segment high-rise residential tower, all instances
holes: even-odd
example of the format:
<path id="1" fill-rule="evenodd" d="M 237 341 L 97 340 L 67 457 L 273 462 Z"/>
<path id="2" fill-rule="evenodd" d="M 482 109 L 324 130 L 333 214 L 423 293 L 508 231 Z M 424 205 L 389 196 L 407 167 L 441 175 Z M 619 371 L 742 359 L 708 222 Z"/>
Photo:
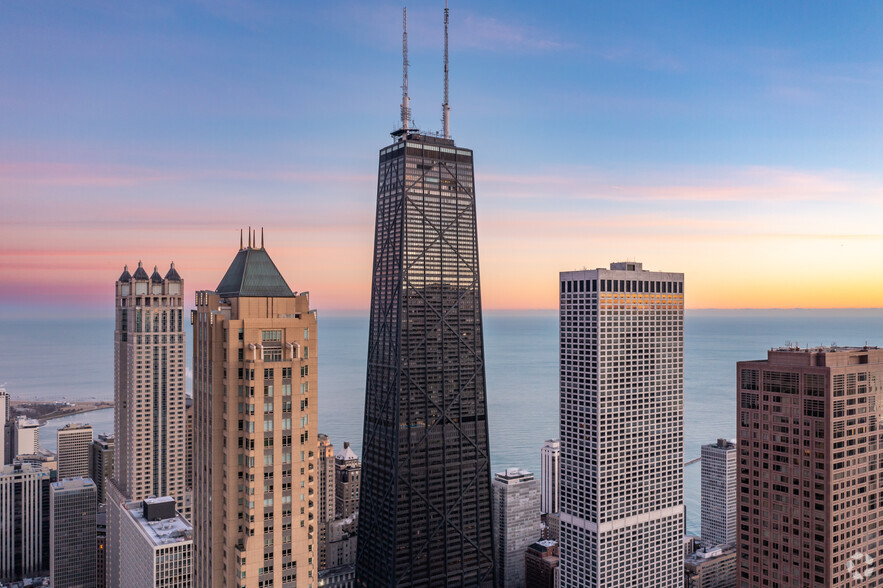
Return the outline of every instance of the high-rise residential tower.
<path id="1" fill-rule="evenodd" d="M 735 545 L 737 530 L 737 450 L 735 444 L 720 438 L 716 444 L 701 446 L 701 538 L 707 551 L 719 545 Z"/>
<path id="2" fill-rule="evenodd" d="M 541 450 L 541 476 L 542 490 L 541 511 L 543 514 L 559 512 L 559 486 L 560 464 L 560 440 L 554 439 L 545 441 Z"/>
<path id="3" fill-rule="evenodd" d="M 317 498 L 318 508 L 318 531 L 319 569 L 323 570 L 329 567 L 326 556 L 326 550 L 328 538 L 329 525 L 335 518 L 335 475 L 334 448 L 327 435 L 318 433 L 317 472 L 318 494 Z"/>
<path id="4" fill-rule="evenodd" d="M 114 443 L 114 435 L 100 434 L 97 439 L 92 442 L 91 477 L 96 485 L 98 498 L 98 502 L 103 505 L 106 501 L 106 487 L 107 479 L 112 477 L 113 473 Z"/>
<path id="5" fill-rule="evenodd" d="M 122 509 L 122 557 L 123 567 L 126 571 L 124 588 L 192 588 L 192 561 L 193 537 L 192 527 L 186 519 L 176 511 L 174 497 L 160 497 L 126 502 Z"/>
<path id="6" fill-rule="evenodd" d="M 360 497 L 361 463 L 348 442 L 344 442 L 343 450 L 335 458 L 335 510 L 337 518 L 348 518 L 358 511 Z"/>
<path id="7" fill-rule="evenodd" d="M 90 424 L 70 423 L 57 430 L 57 443 L 58 479 L 87 478 L 91 475 L 90 463 L 91 457 L 91 447 L 93 439 L 93 430 Z"/>
<path id="8" fill-rule="evenodd" d="M 215 291 L 197 291 L 194 324 L 194 579 L 196 588 L 314 587 L 318 585 L 317 512 L 317 313 L 309 308 L 309 293 L 294 294 L 265 250 L 250 237 L 248 246 L 240 249 Z"/>
<path id="9" fill-rule="evenodd" d="M 883 420 L 883 348 L 865 347 L 782 348 L 769 350 L 766 360 L 745 361 L 737 363 L 739 490 L 738 574 L 740 587 L 795 586 L 814 588 L 867 587 L 883 585 L 878 567 L 883 558 L 880 512 L 883 495 L 880 490 L 883 441 L 880 437 L 880 424 Z"/>
<path id="10" fill-rule="evenodd" d="M 126 267 L 115 284 L 116 308 L 114 381 L 115 387 L 114 424 L 114 474 L 106 483 L 107 519 L 107 569 L 109 586 L 120 586 L 120 543 L 121 505 L 128 500 L 140 500 L 152 496 L 173 496 L 180 510 L 185 510 L 185 342 L 183 290 L 184 284 L 173 263 L 163 278 L 156 268 L 149 276 L 140 262 L 132 275 Z"/>
<path id="11" fill-rule="evenodd" d="M 38 465 L 26 463 L 0 466 L 0 583 L 35 576 L 48 569 L 49 565 L 48 556 L 43 546 L 48 546 L 48 500 L 44 500 L 49 491 L 50 474 Z"/>
<path id="12" fill-rule="evenodd" d="M 493 513 L 497 552 L 496 556 L 497 578 L 499 588 L 525 588 L 525 561 L 526 551 L 529 546 L 540 539 L 541 530 L 540 507 L 540 496 L 541 492 L 539 482 L 531 472 L 517 468 L 510 468 L 496 474 L 493 483 Z"/>
<path id="13" fill-rule="evenodd" d="M 82 588 L 95 586 L 97 582 L 97 553 L 95 547 L 97 543 L 97 496 L 96 487 L 92 479 L 80 477 L 53 482 L 50 489 L 50 567 L 51 587 L 56 588 Z"/>
<path id="14" fill-rule="evenodd" d="M 683 274 L 646 271 L 640 263 L 612 263 L 609 269 L 570 271 L 560 273 L 560 581 L 562 588 L 633 586 L 671 588 L 683 585 L 683 537 L 684 531 L 683 466 Z"/>
<path id="15" fill-rule="evenodd" d="M 7 439 L 8 437 L 7 428 L 9 420 L 9 396 L 5 388 L 0 387 L 0 467 L 11 461 L 11 457 L 7 455 Z"/>
<path id="16" fill-rule="evenodd" d="M 12 448 L 10 458 L 10 463 L 16 455 L 34 455 L 40 453 L 39 432 L 40 425 L 39 421 L 19 416 L 10 424 L 11 429 Z"/>
<path id="17" fill-rule="evenodd" d="M 405 73 L 401 128 L 393 133 L 394 143 L 380 150 L 369 336 L 356 574 L 360 586 L 494 585 L 489 451 L 482 320 L 472 150 L 456 146 L 446 131 L 442 136 L 421 133 L 411 126 L 407 87 L 407 51 L 405 47 Z"/>

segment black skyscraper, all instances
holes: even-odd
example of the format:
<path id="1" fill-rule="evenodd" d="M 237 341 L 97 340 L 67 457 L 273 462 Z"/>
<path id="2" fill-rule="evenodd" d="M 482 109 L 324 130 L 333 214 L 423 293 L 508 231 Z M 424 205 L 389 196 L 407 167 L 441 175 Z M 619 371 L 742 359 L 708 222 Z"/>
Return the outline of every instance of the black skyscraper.
<path id="1" fill-rule="evenodd" d="M 397 141 L 380 152 L 363 449 L 363 465 L 356 572 L 359 585 L 369 587 L 404 586 L 492 586 L 494 582 L 489 453 L 472 150 L 457 148 L 451 139 L 422 134 L 408 128 L 407 96 L 403 100 L 403 128 L 393 134 Z"/>

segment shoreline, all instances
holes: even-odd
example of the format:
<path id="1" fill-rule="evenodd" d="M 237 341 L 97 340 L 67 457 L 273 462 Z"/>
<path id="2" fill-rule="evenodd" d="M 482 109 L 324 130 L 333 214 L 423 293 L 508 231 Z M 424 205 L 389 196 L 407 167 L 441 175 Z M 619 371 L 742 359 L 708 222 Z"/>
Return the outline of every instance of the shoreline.
<path id="1" fill-rule="evenodd" d="M 11 412 L 16 416 L 20 415 L 40 421 L 41 425 L 48 421 L 106 409 L 114 408 L 114 401 L 95 401 L 72 403 L 68 405 L 57 401 L 21 400 L 15 400 L 10 403 Z"/>

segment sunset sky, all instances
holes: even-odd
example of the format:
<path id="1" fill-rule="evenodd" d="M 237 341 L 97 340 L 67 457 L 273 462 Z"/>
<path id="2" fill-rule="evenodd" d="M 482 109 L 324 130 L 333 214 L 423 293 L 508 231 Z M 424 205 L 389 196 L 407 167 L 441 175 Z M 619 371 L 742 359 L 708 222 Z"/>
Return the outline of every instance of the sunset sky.
<path id="1" fill-rule="evenodd" d="M 650 269 L 685 272 L 687 308 L 883 307 L 883 5 L 878 2 L 477 2 L 451 1 L 451 131 L 458 144 L 475 150 L 481 272 L 485 309 L 556 308 L 557 272 L 630 259 Z M 397 125 L 401 78 L 401 3 L 380 2 L 77 2 L 10 0 L 0 3 L 0 316 L 107 314 L 122 265 L 167 268 L 174 261 L 189 290 L 214 289 L 238 249 L 240 227 L 265 227 L 266 247 L 294 290 L 307 290 L 319 310 L 365 309 L 369 304 L 378 152 Z M 443 0 L 409 3 L 411 103 L 417 128 L 435 131 L 441 127 Z"/>

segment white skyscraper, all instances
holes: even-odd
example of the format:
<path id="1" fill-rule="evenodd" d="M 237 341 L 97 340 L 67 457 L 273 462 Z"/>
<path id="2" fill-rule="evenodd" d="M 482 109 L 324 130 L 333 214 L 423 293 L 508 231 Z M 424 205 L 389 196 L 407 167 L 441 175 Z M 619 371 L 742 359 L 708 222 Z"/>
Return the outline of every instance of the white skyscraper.
<path id="1" fill-rule="evenodd" d="M 530 545 L 540 539 L 541 531 L 540 504 L 540 490 L 539 483 L 532 473 L 518 468 L 510 468 L 496 474 L 492 484 L 493 500 L 493 525 L 496 536 L 496 547 L 497 585 L 502 588 L 525 588 L 525 552 Z"/>
<path id="2" fill-rule="evenodd" d="M 701 483 L 702 487 L 701 502 L 701 536 L 704 548 L 708 550 L 716 546 L 725 544 L 734 545 L 737 540 L 737 508 L 736 504 L 738 484 L 737 475 L 737 447 L 725 439 L 718 439 L 716 444 L 701 446 Z"/>
<path id="3" fill-rule="evenodd" d="M 560 454 L 560 440 L 554 439 L 545 441 L 541 450 L 541 474 L 542 492 L 541 511 L 543 514 L 559 512 L 559 488 Z"/>
<path id="4" fill-rule="evenodd" d="M 161 497 L 136 501 L 128 501 L 121 506 L 121 565 L 125 572 L 124 587 L 129 588 L 192 588 L 192 563 L 193 535 L 192 528 L 185 518 L 176 511 L 174 497 Z"/>
<path id="5" fill-rule="evenodd" d="M 560 478 L 560 586 L 564 588 L 638 586 L 649 588 L 673 588 L 683 586 L 683 536 L 684 530 L 683 469 L 683 274 L 645 271 L 640 263 L 624 262 L 602 269 L 564 272 L 560 273 L 560 425 L 561 447 Z"/>

